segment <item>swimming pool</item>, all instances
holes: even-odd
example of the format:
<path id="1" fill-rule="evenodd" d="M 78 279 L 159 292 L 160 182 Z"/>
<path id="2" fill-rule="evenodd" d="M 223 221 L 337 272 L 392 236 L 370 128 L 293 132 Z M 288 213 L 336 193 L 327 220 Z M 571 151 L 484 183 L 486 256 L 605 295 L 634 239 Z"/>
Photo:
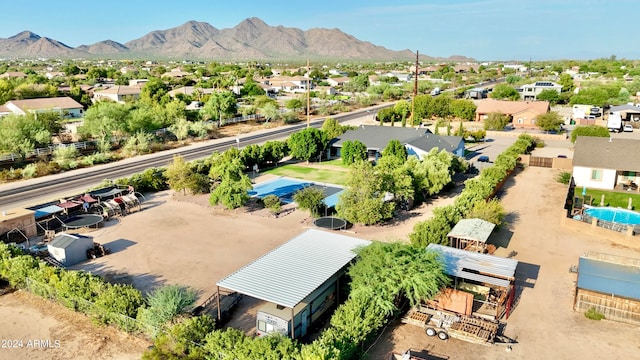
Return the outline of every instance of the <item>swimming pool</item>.
<path id="1" fill-rule="evenodd" d="M 601 207 L 593 207 L 585 210 L 585 214 L 600 219 L 600 220 L 623 224 L 634 225 L 640 224 L 640 213 L 624 209 L 619 208 Z"/>
<path id="2" fill-rule="evenodd" d="M 273 180 L 254 185 L 253 189 L 248 192 L 249 196 L 262 198 L 268 195 L 275 195 L 279 197 L 283 203 L 289 203 L 293 202 L 293 197 L 297 191 L 301 190 L 307 187 L 315 187 L 323 191 L 325 196 L 324 202 L 327 207 L 332 207 L 336 205 L 339 195 L 342 193 L 343 189 L 338 187 L 317 184 L 312 182 L 301 180 L 281 177 Z"/>

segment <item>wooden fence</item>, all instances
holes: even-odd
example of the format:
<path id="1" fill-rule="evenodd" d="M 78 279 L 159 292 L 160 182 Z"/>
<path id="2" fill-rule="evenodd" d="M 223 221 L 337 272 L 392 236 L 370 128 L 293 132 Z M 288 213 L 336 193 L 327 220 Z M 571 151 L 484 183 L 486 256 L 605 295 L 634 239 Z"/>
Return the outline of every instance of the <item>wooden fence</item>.
<path id="1" fill-rule="evenodd" d="M 594 292 L 583 289 L 577 289 L 575 305 L 575 310 L 581 312 L 585 312 L 593 307 L 598 312 L 604 315 L 606 319 L 635 324 L 640 324 L 640 301 L 637 301 Z"/>

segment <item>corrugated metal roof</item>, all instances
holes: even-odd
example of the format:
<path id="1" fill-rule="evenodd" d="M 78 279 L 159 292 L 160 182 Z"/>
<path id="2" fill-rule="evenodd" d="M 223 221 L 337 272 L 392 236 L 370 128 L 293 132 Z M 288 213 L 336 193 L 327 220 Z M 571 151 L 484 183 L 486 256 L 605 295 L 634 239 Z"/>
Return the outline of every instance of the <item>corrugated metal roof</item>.
<path id="1" fill-rule="evenodd" d="M 617 262 L 610 256 L 607 258 L 597 258 L 593 256 L 586 255 L 579 258 L 578 277 L 577 287 L 583 289 L 626 298 L 640 300 L 640 265 L 628 261 L 621 261 Z M 627 258 L 620 258 L 623 260 Z"/>
<path id="2" fill-rule="evenodd" d="M 81 238 L 90 238 L 82 235 L 75 234 L 71 234 L 61 233 L 56 236 L 52 241 L 48 243 L 48 246 L 62 249 L 66 248 L 72 244 L 77 240 Z"/>
<path id="3" fill-rule="evenodd" d="M 485 243 L 495 227 L 495 224 L 481 219 L 473 218 L 475 219 L 461 219 L 447 235 L 449 237 L 478 241 Z"/>
<path id="4" fill-rule="evenodd" d="M 218 286 L 256 298 L 292 308 L 299 303 L 332 276 L 351 261 L 356 255 L 353 250 L 358 247 L 370 245 L 370 241 L 314 229 L 309 229 L 282 245 L 240 269 L 218 282 Z"/>
<path id="5" fill-rule="evenodd" d="M 460 278 L 477 281 L 497 286 L 507 287 L 511 281 L 504 279 L 514 279 L 516 269 L 518 262 L 517 260 L 505 258 L 463 250 L 436 244 L 429 244 L 426 249 L 437 252 L 442 256 L 446 274 Z M 491 275 L 497 276 L 501 278 L 492 277 Z"/>

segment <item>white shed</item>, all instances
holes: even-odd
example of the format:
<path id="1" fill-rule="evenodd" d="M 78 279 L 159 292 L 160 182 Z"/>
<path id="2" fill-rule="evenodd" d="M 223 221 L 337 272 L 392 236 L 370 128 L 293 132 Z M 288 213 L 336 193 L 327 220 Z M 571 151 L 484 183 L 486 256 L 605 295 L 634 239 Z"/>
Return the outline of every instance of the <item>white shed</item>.
<path id="1" fill-rule="evenodd" d="M 72 266 L 85 260 L 87 260 L 87 250 L 88 250 L 94 247 L 93 237 L 76 234 L 59 233 L 52 241 L 48 243 L 48 251 L 51 257 L 52 257 L 65 266 Z"/>

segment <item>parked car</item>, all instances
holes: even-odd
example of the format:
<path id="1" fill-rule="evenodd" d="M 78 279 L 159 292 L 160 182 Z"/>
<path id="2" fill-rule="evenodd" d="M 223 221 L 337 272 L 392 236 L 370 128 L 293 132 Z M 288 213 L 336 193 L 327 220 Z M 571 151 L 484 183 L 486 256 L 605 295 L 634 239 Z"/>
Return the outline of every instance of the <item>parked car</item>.
<path id="1" fill-rule="evenodd" d="M 626 125 L 623 127 L 623 131 L 626 132 L 633 132 L 633 127 L 630 125 Z"/>
<path id="2" fill-rule="evenodd" d="M 479 163 L 480 162 L 489 162 L 490 160 L 488 156 L 484 155 L 480 156 L 478 158 Z"/>

